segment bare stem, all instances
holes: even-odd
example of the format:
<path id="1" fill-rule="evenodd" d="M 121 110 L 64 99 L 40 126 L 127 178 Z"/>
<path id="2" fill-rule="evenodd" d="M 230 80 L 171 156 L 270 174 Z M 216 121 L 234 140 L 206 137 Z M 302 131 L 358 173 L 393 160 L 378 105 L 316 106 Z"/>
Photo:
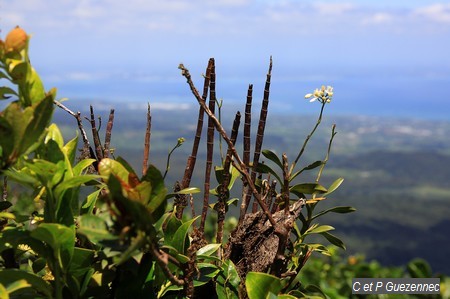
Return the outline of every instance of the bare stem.
<path id="1" fill-rule="evenodd" d="M 313 135 L 320 124 L 321 122 L 324 109 L 326 102 L 323 102 L 321 108 L 319 116 L 317 121 L 315 125 L 310 133 L 306 138 L 296 158 L 290 168 L 289 173 L 289 177 L 291 176 L 294 169 L 297 163 L 304 152 L 309 141 L 312 136 Z"/>
<path id="2" fill-rule="evenodd" d="M 180 64 L 179 69 L 182 69 L 182 74 L 186 79 L 189 86 L 193 94 L 197 100 L 199 104 L 203 107 L 209 118 L 213 120 L 216 129 L 222 137 L 227 143 L 232 152 L 233 155 L 239 165 L 238 169 L 248 183 L 255 197 L 265 214 L 268 218 L 272 226 L 276 226 L 276 222 L 265 204 L 262 200 L 260 195 L 257 190 L 249 174 L 246 169 L 246 166 L 243 162 L 236 150 L 230 139 L 227 135 L 224 129 L 218 120 L 215 116 L 207 106 L 200 96 L 192 81 L 189 71 L 185 68 L 183 64 Z"/>
<path id="3" fill-rule="evenodd" d="M 214 124 L 211 118 L 208 119 L 207 138 L 207 142 L 206 165 L 205 169 L 204 192 L 202 214 L 200 228 L 200 230 L 203 234 L 209 205 L 209 197 L 210 181 L 214 148 Z M 210 90 L 209 109 L 213 115 L 215 111 L 216 100 L 215 89 L 215 62 L 213 58 L 211 58 L 208 63 L 209 75 L 210 79 L 209 84 Z M 206 105 L 206 98 L 202 96 L 201 101 Z M 205 109 L 200 105 L 204 111 Z"/>
<path id="4" fill-rule="evenodd" d="M 147 120 L 145 137 L 144 144 L 144 154 L 142 168 L 142 174 L 144 175 L 147 173 L 149 157 L 150 153 L 150 149 L 151 129 L 151 110 L 150 103 L 148 103 L 147 116 Z"/>
<path id="5" fill-rule="evenodd" d="M 105 134 L 104 149 L 104 157 L 107 158 L 109 157 L 110 151 L 110 145 L 113 125 L 114 119 L 114 109 L 111 109 L 110 112 L 108 121 Z"/>
<path id="6" fill-rule="evenodd" d="M 253 162 L 253 169 L 256 169 L 258 165 L 261 151 L 263 142 L 265 127 L 267 117 L 269 100 L 270 88 L 271 75 L 272 67 L 272 57 L 270 57 L 270 62 L 265 85 L 264 91 L 264 95 L 261 108 L 259 121 L 257 133 L 256 138 L 254 155 Z M 251 177 L 254 182 L 256 178 L 256 172 L 252 169 Z M 252 212 L 257 212 L 257 204 L 258 203 L 254 202 Z"/>
<path id="7" fill-rule="evenodd" d="M 99 161 L 104 158 L 101 142 L 100 140 L 98 131 L 96 127 L 95 117 L 94 114 L 93 107 L 94 106 L 90 105 L 90 120 L 92 132 L 93 139 L 96 153 L 98 161 Z"/>
<path id="8" fill-rule="evenodd" d="M 331 148 L 334 137 L 337 133 L 335 130 L 337 125 L 333 124 L 332 129 L 331 137 L 329 143 L 326 156 L 322 163 L 317 176 L 316 181 L 317 182 L 319 182 L 321 176 L 324 168 L 325 167 L 327 162 L 328 162 L 331 150 Z"/>
<path id="9" fill-rule="evenodd" d="M 251 135 L 251 114 L 252 100 L 253 86 L 251 83 L 248 88 L 247 94 L 247 98 L 245 110 L 245 117 L 243 139 L 243 161 L 246 166 L 247 173 L 249 170 L 250 159 Z M 239 222 L 243 221 L 247 208 L 249 202 L 251 198 L 251 192 L 249 189 L 248 185 L 245 181 L 243 185 L 242 196 L 242 200 L 240 208 L 240 213 Z"/>

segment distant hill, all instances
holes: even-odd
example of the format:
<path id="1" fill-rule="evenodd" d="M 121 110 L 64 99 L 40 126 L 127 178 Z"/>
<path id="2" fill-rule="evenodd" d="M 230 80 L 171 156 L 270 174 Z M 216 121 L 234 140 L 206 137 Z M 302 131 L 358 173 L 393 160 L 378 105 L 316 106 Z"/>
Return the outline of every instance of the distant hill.
<path id="1" fill-rule="evenodd" d="M 319 206 L 318 210 L 337 205 L 349 205 L 357 207 L 357 212 L 349 215 L 337 215 L 329 214 L 322 220 L 336 227 L 335 234 L 341 237 L 347 245 L 347 254 L 362 252 L 369 258 L 375 258 L 387 265 L 400 265 L 418 255 L 429 260 L 434 270 L 450 273 L 450 266 L 447 255 L 450 242 L 448 235 L 448 216 L 450 212 L 450 139 L 450 122 L 415 119 L 404 119 L 362 116 L 342 116 L 326 115 L 316 134 L 312 139 L 299 165 L 306 165 L 325 156 L 332 124 L 337 124 L 338 134 L 333 145 L 330 160 L 325 170 L 323 180 L 325 185 L 338 177 L 344 177 L 345 181 L 339 190 Z M 172 156 L 171 168 L 168 175 L 168 187 L 182 176 L 187 158 L 191 150 L 197 119 L 196 105 L 185 105 L 174 111 L 172 106 L 159 106 L 152 108 L 152 137 L 150 161 L 164 170 L 168 150 L 174 146 L 178 137 L 186 137 L 186 142 Z M 115 150 L 115 155 L 125 157 L 138 171 L 141 166 L 146 117 L 146 105 L 129 103 L 94 103 L 96 115 L 102 117 L 104 129 L 110 108 L 117 109 L 111 145 Z M 271 149 L 280 154 L 285 151 L 292 162 L 304 139 L 315 123 L 317 116 L 305 115 L 273 114 L 269 113 L 263 148 Z M 64 111 L 56 110 L 54 119 L 62 128 L 67 137 L 75 135 L 76 121 Z M 198 163 L 191 185 L 203 187 L 205 143 L 199 149 Z M 222 118 L 228 132 L 232 119 L 237 108 L 224 108 Z M 88 102 L 67 102 L 68 106 L 75 110 L 80 110 L 84 116 L 88 116 Z M 302 175 L 299 179 L 308 181 L 314 178 L 315 173 Z M 256 113 L 253 119 L 253 130 L 260 114 Z M 241 149 L 240 138 L 237 147 Z M 87 130 L 89 122 L 84 122 Z"/>

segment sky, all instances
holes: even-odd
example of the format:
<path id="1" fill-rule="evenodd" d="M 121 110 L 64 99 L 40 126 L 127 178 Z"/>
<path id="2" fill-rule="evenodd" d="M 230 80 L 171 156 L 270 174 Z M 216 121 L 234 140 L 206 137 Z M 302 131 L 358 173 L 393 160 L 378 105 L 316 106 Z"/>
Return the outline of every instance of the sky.
<path id="1" fill-rule="evenodd" d="M 447 119 L 450 111 L 450 9 L 450 1 L 406 0 L 317 1 L 283 0 L 220 0 L 212 1 L 190 0 L 131 0 L 123 1 L 101 0 L 0 0 L 0 19 L 1 39 L 14 26 L 19 25 L 32 35 L 31 46 L 31 60 L 47 87 L 58 86 L 59 96 L 74 99 L 103 99 L 113 101 L 147 101 L 159 103 L 194 101 L 177 67 L 181 62 L 190 70 L 199 89 L 208 59 L 215 57 L 219 96 L 232 103 L 243 102 L 249 82 L 255 85 L 255 96 L 262 95 L 269 59 L 273 56 L 272 89 L 273 107 L 280 112 L 302 112 L 309 109 L 303 95 L 322 85 L 333 85 L 335 89 L 335 111 L 342 114 L 373 114 Z"/>

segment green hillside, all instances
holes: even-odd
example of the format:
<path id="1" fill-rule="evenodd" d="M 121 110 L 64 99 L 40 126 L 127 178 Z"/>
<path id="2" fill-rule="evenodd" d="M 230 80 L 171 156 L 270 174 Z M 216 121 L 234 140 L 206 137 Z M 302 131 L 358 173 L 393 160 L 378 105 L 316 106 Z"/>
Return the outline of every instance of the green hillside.
<path id="1" fill-rule="evenodd" d="M 336 234 L 342 237 L 348 245 L 346 254 L 361 252 L 369 258 L 374 258 L 387 265 L 401 265 L 415 257 L 422 257 L 429 260 L 434 270 L 450 273 L 450 265 L 447 261 L 447 250 L 450 246 L 450 239 L 446 235 L 450 205 L 450 167 L 450 141 L 447 137 L 450 127 L 449 122 L 408 119 L 399 119 L 357 116 L 328 116 L 311 143 L 302 163 L 306 165 L 325 156 L 324 149 L 329 137 L 331 124 L 337 123 L 337 133 L 330 161 L 324 174 L 324 181 L 330 181 L 341 176 L 345 178 L 345 182 L 329 201 L 329 205 L 349 205 L 357 208 L 357 213 L 342 218 L 337 215 L 328 215 L 330 223 L 337 228 Z M 186 143 L 173 154 L 168 179 L 174 182 L 181 178 L 193 139 L 197 113 L 194 109 L 179 111 L 168 111 L 155 109 L 152 113 L 152 135 L 150 161 L 164 170 L 169 148 L 173 147 L 180 136 L 186 138 Z M 116 118 L 112 141 L 116 156 L 124 156 L 136 169 L 140 168 L 142 158 L 143 138 L 145 131 L 145 109 L 129 109 L 126 104 L 100 105 L 97 113 L 106 119 L 109 108 L 116 108 Z M 275 150 L 288 149 L 288 155 L 295 153 L 314 122 L 314 116 L 275 115 L 270 115 L 263 148 Z M 69 135 L 75 133 L 74 120 L 62 111 L 56 111 L 55 119 Z M 203 187 L 204 166 L 199 161 L 191 185 Z M 88 102 L 68 102 L 83 112 L 87 114 Z M 200 146 L 199 157 L 204 157 L 206 149 Z M 223 119 L 225 124 L 231 123 L 231 119 Z M 223 113 L 229 117 L 232 109 Z"/>

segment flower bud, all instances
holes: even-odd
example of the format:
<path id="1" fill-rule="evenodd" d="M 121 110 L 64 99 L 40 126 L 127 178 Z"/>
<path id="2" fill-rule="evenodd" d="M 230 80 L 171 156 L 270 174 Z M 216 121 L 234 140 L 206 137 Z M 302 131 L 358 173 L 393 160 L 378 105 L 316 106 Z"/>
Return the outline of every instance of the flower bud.
<path id="1" fill-rule="evenodd" d="M 18 26 L 17 27 L 10 31 L 6 37 L 4 44 L 6 52 L 13 51 L 18 51 L 18 52 L 22 50 L 26 47 L 28 37 L 25 31 Z"/>

